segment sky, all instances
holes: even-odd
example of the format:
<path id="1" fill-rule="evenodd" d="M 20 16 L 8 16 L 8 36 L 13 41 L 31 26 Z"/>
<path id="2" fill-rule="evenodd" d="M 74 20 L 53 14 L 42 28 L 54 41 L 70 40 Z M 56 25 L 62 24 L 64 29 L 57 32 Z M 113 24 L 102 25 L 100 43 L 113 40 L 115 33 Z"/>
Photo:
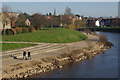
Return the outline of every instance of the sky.
<path id="1" fill-rule="evenodd" d="M 115 16 L 113 17 L 118 16 L 118 3 L 117 1 L 115 2 L 3 2 L 2 5 L 6 5 L 10 6 L 13 11 L 20 11 L 25 12 L 32 15 L 32 14 L 37 13 L 45 14 L 51 12 L 53 14 L 55 8 L 56 10 L 57 15 L 60 14 L 64 14 L 64 12 L 66 8 L 67 7 L 71 8 L 72 12 L 72 13 L 77 14 L 83 15 L 85 16 L 100 17 L 100 16 L 104 17 Z"/>
<path id="2" fill-rule="evenodd" d="M 120 1 L 120 0 L 0 0 L 0 1 L 5 2 L 116 2 Z"/>

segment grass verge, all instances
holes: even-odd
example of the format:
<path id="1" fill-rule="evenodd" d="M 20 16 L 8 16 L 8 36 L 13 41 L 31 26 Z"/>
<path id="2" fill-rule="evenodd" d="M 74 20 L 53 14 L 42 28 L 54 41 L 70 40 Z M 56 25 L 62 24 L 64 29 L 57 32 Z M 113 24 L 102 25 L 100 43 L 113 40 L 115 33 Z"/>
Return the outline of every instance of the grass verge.
<path id="1" fill-rule="evenodd" d="M 35 32 L 29 33 L 20 34 L 12 35 L 7 35 L 2 37 L 2 40 L 5 41 L 14 41 L 21 42 L 19 41 L 30 42 L 37 42 L 52 43 L 67 43 L 81 41 L 87 39 L 88 37 L 82 33 L 78 31 L 70 29 L 58 28 L 51 28 L 53 29 L 45 30 L 40 30 Z"/>
<path id="2" fill-rule="evenodd" d="M 0 44 L 2 47 L 3 52 L 4 51 L 7 50 L 14 50 L 15 49 L 28 47 L 38 45 L 36 44 L 32 44 L 20 43 L 0 43 Z"/>

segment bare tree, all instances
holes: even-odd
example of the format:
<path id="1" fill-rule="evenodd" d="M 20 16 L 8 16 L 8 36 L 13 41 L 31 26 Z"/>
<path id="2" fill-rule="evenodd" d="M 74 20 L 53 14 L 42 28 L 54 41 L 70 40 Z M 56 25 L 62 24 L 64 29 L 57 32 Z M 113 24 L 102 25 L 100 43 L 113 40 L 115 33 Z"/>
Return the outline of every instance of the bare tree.
<path id="1" fill-rule="evenodd" d="M 74 16 L 75 15 L 71 12 L 71 8 L 67 7 L 66 6 L 65 13 L 63 14 L 68 15 Z"/>
<path id="2" fill-rule="evenodd" d="M 67 15 L 71 14 L 71 9 L 68 7 L 66 7 L 65 14 Z"/>
<path id="3" fill-rule="evenodd" d="M 33 14 L 31 18 L 31 21 L 32 25 L 36 26 L 37 27 L 44 27 L 46 24 L 47 19 L 45 18 L 46 17 L 40 14 L 36 13 L 37 14 Z"/>
<path id="4" fill-rule="evenodd" d="M 2 6 L 2 19 L 3 29 L 3 33 L 5 36 L 5 26 L 7 25 L 8 17 L 9 17 L 8 14 L 10 8 L 7 7 L 9 6 L 4 6 L 6 5 Z"/>
<path id="5" fill-rule="evenodd" d="M 69 25 L 72 24 L 72 19 L 70 19 L 68 15 L 61 15 L 62 18 L 61 21 L 64 25 L 65 24 Z"/>

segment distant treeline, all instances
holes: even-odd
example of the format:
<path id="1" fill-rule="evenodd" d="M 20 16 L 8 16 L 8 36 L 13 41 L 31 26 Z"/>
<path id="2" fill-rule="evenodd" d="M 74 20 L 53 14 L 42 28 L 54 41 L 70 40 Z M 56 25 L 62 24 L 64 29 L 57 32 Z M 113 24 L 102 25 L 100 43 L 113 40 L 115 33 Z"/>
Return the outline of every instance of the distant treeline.
<path id="1" fill-rule="evenodd" d="M 98 31 L 111 32 L 118 32 L 116 33 L 120 32 L 120 27 L 88 27 L 88 29 L 90 29 L 92 31 Z M 87 30 L 84 28 L 81 28 L 77 30 L 82 31 Z"/>

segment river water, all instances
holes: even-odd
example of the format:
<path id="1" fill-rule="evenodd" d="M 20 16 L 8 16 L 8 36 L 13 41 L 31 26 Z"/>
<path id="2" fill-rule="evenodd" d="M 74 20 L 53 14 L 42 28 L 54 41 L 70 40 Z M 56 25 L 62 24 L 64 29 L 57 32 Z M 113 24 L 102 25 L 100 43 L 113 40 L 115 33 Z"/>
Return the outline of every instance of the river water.
<path id="1" fill-rule="evenodd" d="M 114 47 L 113 48 L 106 51 L 105 53 L 99 54 L 92 59 L 85 60 L 80 62 L 71 63 L 66 65 L 64 65 L 62 69 L 56 69 L 56 70 L 45 73 L 41 74 L 43 75 L 37 75 L 33 77 L 36 78 L 118 78 L 118 55 L 120 43 L 118 35 L 119 37 L 120 35 L 120 33 L 116 33 L 102 32 L 103 33 L 107 36 L 108 40 L 112 42 L 114 45 Z"/>

